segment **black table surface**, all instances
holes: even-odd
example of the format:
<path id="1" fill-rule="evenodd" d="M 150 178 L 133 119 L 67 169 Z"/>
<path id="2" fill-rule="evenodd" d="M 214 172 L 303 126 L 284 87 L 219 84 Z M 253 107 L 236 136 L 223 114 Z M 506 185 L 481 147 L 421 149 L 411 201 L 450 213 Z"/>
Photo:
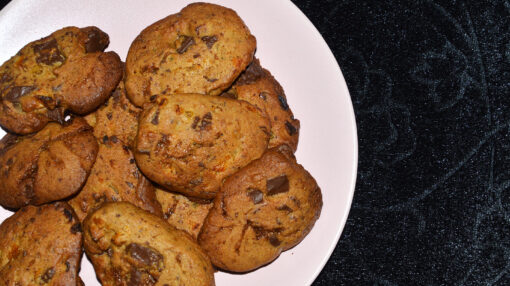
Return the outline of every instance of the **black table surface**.
<path id="1" fill-rule="evenodd" d="M 313 285 L 510 285 L 510 159 L 510 86 L 510 1 L 430 1 L 294 0 L 295 4 L 305 13 L 321 33 L 333 52 L 343 72 L 353 101 L 359 136 L 359 163 L 355 196 L 346 227 L 332 256 Z"/>

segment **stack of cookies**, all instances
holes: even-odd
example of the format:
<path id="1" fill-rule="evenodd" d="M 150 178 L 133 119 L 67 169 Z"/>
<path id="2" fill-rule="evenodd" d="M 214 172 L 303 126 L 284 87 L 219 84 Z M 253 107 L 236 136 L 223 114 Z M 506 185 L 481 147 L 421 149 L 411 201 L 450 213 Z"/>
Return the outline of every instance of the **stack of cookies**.
<path id="1" fill-rule="evenodd" d="M 257 41 L 234 10 L 213 4 L 195 3 L 145 28 L 132 43 L 124 65 L 115 52 L 103 52 L 109 43 L 108 35 L 96 27 L 67 27 L 28 44 L 0 67 L 0 125 L 9 132 L 0 142 L 0 205 L 17 212 L 0 225 L 0 285 L 83 285 L 78 274 L 83 247 L 103 285 L 214 285 L 214 271 L 245 272 L 254 270 L 273 261 L 282 252 L 298 244 L 309 232 L 320 215 L 322 204 L 321 192 L 315 180 L 295 159 L 300 123 L 293 116 L 282 87 L 254 56 Z"/>

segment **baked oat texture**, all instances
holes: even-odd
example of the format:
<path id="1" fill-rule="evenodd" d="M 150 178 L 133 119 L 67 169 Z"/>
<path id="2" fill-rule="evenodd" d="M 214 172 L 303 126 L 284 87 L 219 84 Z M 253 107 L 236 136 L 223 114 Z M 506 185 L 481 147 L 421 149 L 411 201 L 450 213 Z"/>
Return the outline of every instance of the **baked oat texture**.
<path id="1" fill-rule="evenodd" d="M 206 217 L 213 204 L 209 201 L 191 199 L 185 196 L 158 188 L 156 188 L 156 196 L 158 201 L 162 206 L 164 217 L 168 223 L 176 228 L 184 231 L 191 235 L 195 239 L 196 239 Z"/>
<path id="2" fill-rule="evenodd" d="M 220 95 L 246 101 L 256 106 L 265 112 L 271 123 L 271 135 L 268 148 L 275 147 L 284 144 L 290 146 L 295 153 L 298 144 L 300 124 L 299 120 L 295 119 L 288 103 L 283 89 L 269 71 L 261 67 L 258 59 L 255 59 L 240 76 L 229 90 Z"/>
<path id="3" fill-rule="evenodd" d="M 162 219 L 125 202 L 107 203 L 87 217 L 83 223 L 84 231 L 84 244 L 86 252 L 92 263 L 99 279 L 104 286 L 111 285 L 214 285 L 213 268 L 208 257 L 188 234 L 173 227 Z"/>
<path id="4" fill-rule="evenodd" d="M 91 112 L 106 100 L 121 78 L 122 68 L 119 56 L 113 52 L 103 52 L 109 43 L 108 35 L 96 27 L 79 28 L 75 27 L 67 27 L 57 31 L 46 37 L 28 44 L 0 67 L 0 125 L 11 132 L 22 134 L 32 133 L 42 129 L 49 121 L 56 121 L 62 123 L 67 112 L 83 115 Z"/>
<path id="5" fill-rule="evenodd" d="M 271 262 L 278 257 L 280 253 L 298 244 L 309 232 L 320 215 L 322 204 L 322 198 L 320 190 L 315 180 L 301 165 L 297 164 L 290 147 L 283 145 L 269 150 L 259 159 L 251 163 L 232 176 L 226 179 L 219 194 L 215 199 L 213 207 L 207 217 L 198 238 L 199 244 L 210 257 L 213 264 L 218 267 L 232 272 L 244 272 L 252 270 Z"/>
<path id="6" fill-rule="evenodd" d="M 185 93 L 195 93 L 216 95 L 230 86 L 237 77 L 252 60 L 256 45 L 256 40 L 239 16 L 233 10 L 218 5 L 206 3 L 195 3 L 189 5 L 176 14 L 171 15 L 147 27 L 139 34 L 130 47 L 126 61 L 126 86 L 129 98 L 135 105 L 140 106 L 150 101 L 152 96 L 162 94 Z"/>
<path id="7" fill-rule="evenodd" d="M 193 94 L 182 95 L 160 96 L 154 104 L 144 110 L 140 118 L 138 131 L 134 150 L 135 158 L 140 169 L 148 178 L 156 182 L 166 189 L 194 197 L 212 200 L 219 189 L 223 179 L 239 170 L 253 160 L 260 157 L 266 149 L 269 139 L 270 122 L 258 108 L 246 102 L 217 96 Z"/>
<path id="8" fill-rule="evenodd" d="M 136 166 L 132 152 L 124 143 L 114 136 L 110 137 L 104 136 L 99 143 L 99 149 L 96 160 L 93 166 L 90 174 L 83 188 L 76 196 L 69 200 L 69 204 L 73 207 L 81 222 L 89 212 L 100 207 L 100 205 L 106 202 L 125 201 L 129 202 L 137 206 L 158 216 L 162 216 L 161 206 L 156 199 L 155 190 L 150 181 L 143 176 Z"/>
<path id="9" fill-rule="evenodd" d="M 0 141 L 0 205 L 11 208 L 18 208 L 29 204 L 38 205 L 68 197 L 79 191 L 85 182 L 95 161 L 98 150 L 98 146 L 91 127 L 86 122 L 83 118 L 76 117 L 63 125 L 56 123 L 50 123 L 37 133 L 23 136 L 8 134 Z"/>
<path id="10" fill-rule="evenodd" d="M 19 286 L 46 285 L 82 285 L 78 275 L 82 251 L 82 235 L 80 223 L 71 207 L 66 202 L 58 202 L 41 206 L 28 206 L 19 210 L 0 225 L 0 285 Z"/>

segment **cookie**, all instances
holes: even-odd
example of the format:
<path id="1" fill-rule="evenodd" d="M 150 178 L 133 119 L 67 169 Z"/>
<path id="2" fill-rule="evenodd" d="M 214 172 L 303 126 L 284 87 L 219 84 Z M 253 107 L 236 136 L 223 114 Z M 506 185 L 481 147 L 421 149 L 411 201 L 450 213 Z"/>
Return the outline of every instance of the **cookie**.
<path id="1" fill-rule="evenodd" d="M 259 159 L 251 163 L 232 176 L 226 179 L 219 194 L 215 199 L 213 207 L 207 217 L 198 238 L 199 244 L 210 257 L 214 265 L 225 270 L 236 272 L 243 272 L 252 270 L 271 262 L 278 257 L 280 253 L 298 244 L 309 232 L 318 218 L 322 207 L 322 199 L 320 190 L 315 180 L 302 166 L 296 163 L 290 147 L 282 145 L 267 152 Z"/>
<path id="2" fill-rule="evenodd" d="M 29 204 L 38 205 L 68 197 L 79 191 L 85 182 L 95 161 L 98 150 L 98 146 L 91 127 L 86 122 L 83 118 L 75 118 L 70 122 L 66 122 L 64 126 L 57 123 L 51 123 L 37 133 L 23 136 L 18 136 L 9 134 L 0 140 L 0 205 L 11 208 L 18 208 Z"/>
<path id="3" fill-rule="evenodd" d="M 92 168 L 91 173 L 81 191 L 68 202 L 74 209 L 81 222 L 85 216 L 105 202 L 126 201 L 135 205 L 158 216 L 162 216 L 161 206 L 156 199 L 155 190 L 151 183 L 140 172 L 137 167 L 132 153 L 128 147 L 115 136 L 110 137 L 104 136 L 99 145 L 99 149 L 96 160 Z"/>
<path id="4" fill-rule="evenodd" d="M 83 285 L 78 275 L 82 252 L 82 237 L 81 226 L 71 207 L 64 202 L 56 202 L 56 203 L 39 206 L 27 206 L 19 210 L 0 225 L 0 284 L 25 286 L 38 285 Z"/>
<path id="5" fill-rule="evenodd" d="M 166 191 L 162 189 L 156 188 L 156 196 L 163 209 L 164 217 L 168 223 L 178 229 L 186 232 L 196 239 L 206 217 L 212 206 L 212 202 L 190 199 L 185 196 L 178 194 Z"/>
<path id="6" fill-rule="evenodd" d="M 114 136 L 131 147 L 132 146 L 136 135 L 138 124 L 138 118 L 142 110 L 131 103 L 127 97 L 123 81 L 120 81 L 117 87 L 109 99 L 94 112 L 84 117 L 89 124 L 94 128 L 94 135 L 100 140 L 105 136 L 110 137 Z"/>
<path id="7" fill-rule="evenodd" d="M 195 3 L 189 5 L 176 14 L 171 15 L 147 27 L 139 34 L 130 47 L 126 61 L 126 86 L 129 98 L 135 105 L 140 106 L 150 101 L 152 96 L 162 94 L 185 93 L 195 93 L 216 95 L 230 86 L 235 79 L 246 67 L 252 60 L 256 45 L 255 38 L 235 11 L 218 5 L 205 3 Z"/>
<path id="8" fill-rule="evenodd" d="M 219 189 L 223 179 L 232 174 L 253 160 L 261 156 L 266 149 L 269 138 L 270 124 L 268 120 L 258 108 L 246 102 L 217 96 L 193 94 L 161 96 L 157 99 L 156 103 L 145 109 L 140 118 L 138 131 L 134 148 L 135 158 L 140 169 L 146 176 L 168 190 L 182 193 L 188 196 L 212 200 Z"/>
<path id="9" fill-rule="evenodd" d="M 50 121 L 63 122 L 66 113 L 71 112 L 79 115 L 90 113 L 105 101 L 120 80 L 122 72 L 122 66 L 119 56 L 113 52 L 102 53 L 109 43 L 108 35 L 96 27 L 79 28 L 75 27 L 67 27 L 57 31 L 46 37 L 28 44 L 0 67 L 0 125 L 11 132 L 22 134 L 32 133 L 41 129 Z"/>
<path id="10" fill-rule="evenodd" d="M 246 101 L 258 107 L 265 112 L 271 123 L 271 135 L 269 143 L 269 148 L 275 147 L 284 144 L 290 146 L 295 153 L 298 144 L 300 124 L 299 120 L 295 119 L 288 103 L 283 89 L 269 71 L 261 67 L 258 59 L 255 59 L 240 76 L 229 90 L 220 95 Z"/>
<path id="11" fill-rule="evenodd" d="M 85 250 L 93 265 L 97 276 L 103 285 L 214 285 L 213 269 L 209 259 L 194 240 L 186 233 L 174 228 L 162 219 L 125 202 L 107 203 L 87 217 L 83 223 Z"/>

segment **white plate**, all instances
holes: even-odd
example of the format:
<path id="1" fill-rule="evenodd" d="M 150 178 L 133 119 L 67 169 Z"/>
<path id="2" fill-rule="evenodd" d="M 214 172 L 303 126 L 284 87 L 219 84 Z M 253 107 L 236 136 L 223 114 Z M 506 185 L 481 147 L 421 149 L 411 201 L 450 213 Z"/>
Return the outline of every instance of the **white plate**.
<path id="1" fill-rule="evenodd" d="M 319 33 L 302 12 L 289 1 L 262 0 L 254 1 L 227 0 L 223 1 L 210 1 L 235 9 L 256 37 L 258 45 L 256 54 L 263 66 L 269 69 L 285 90 L 290 105 L 295 115 L 301 122 L 300 142 L 296 155 L 298 160 L 317 180 L 322 190 L 324 204 L 321 216 L 308 236 L 296 247 L 282 254 L 276 261 L 265 267 L 244 275 L 236 275 L 219 272 L 215 275 L 217 285 L 310 285 L 318 275 L 330 256 L 339 238 L 348 215 L 354 190 L 357 166 L 357 137 L 355 121 L 351 100 L 343 76 L 333 55 Z M 27 43 L 45 36 L 62 27 L 72 25 L 80 27 L 95 25 L 109 34 L 111 43 L 107 50 L 116 51 L 124 61 L 131 42 L 144 27 L 170 14 L 175 13 L 192 1 L 181 0 L 167 1 L 163 0 L 151 1 L 123 0 L 106 1 L 32 0 L 15 0 L 0 11 L 0 62 L 6 61 Z M 80 274 L 86 285 L 100 285 L 88 260 L 84 257 Z M 0 222 L 12 214 L 0 208 Z M 0 130 L 0 136 L 6 133 Z"/>

